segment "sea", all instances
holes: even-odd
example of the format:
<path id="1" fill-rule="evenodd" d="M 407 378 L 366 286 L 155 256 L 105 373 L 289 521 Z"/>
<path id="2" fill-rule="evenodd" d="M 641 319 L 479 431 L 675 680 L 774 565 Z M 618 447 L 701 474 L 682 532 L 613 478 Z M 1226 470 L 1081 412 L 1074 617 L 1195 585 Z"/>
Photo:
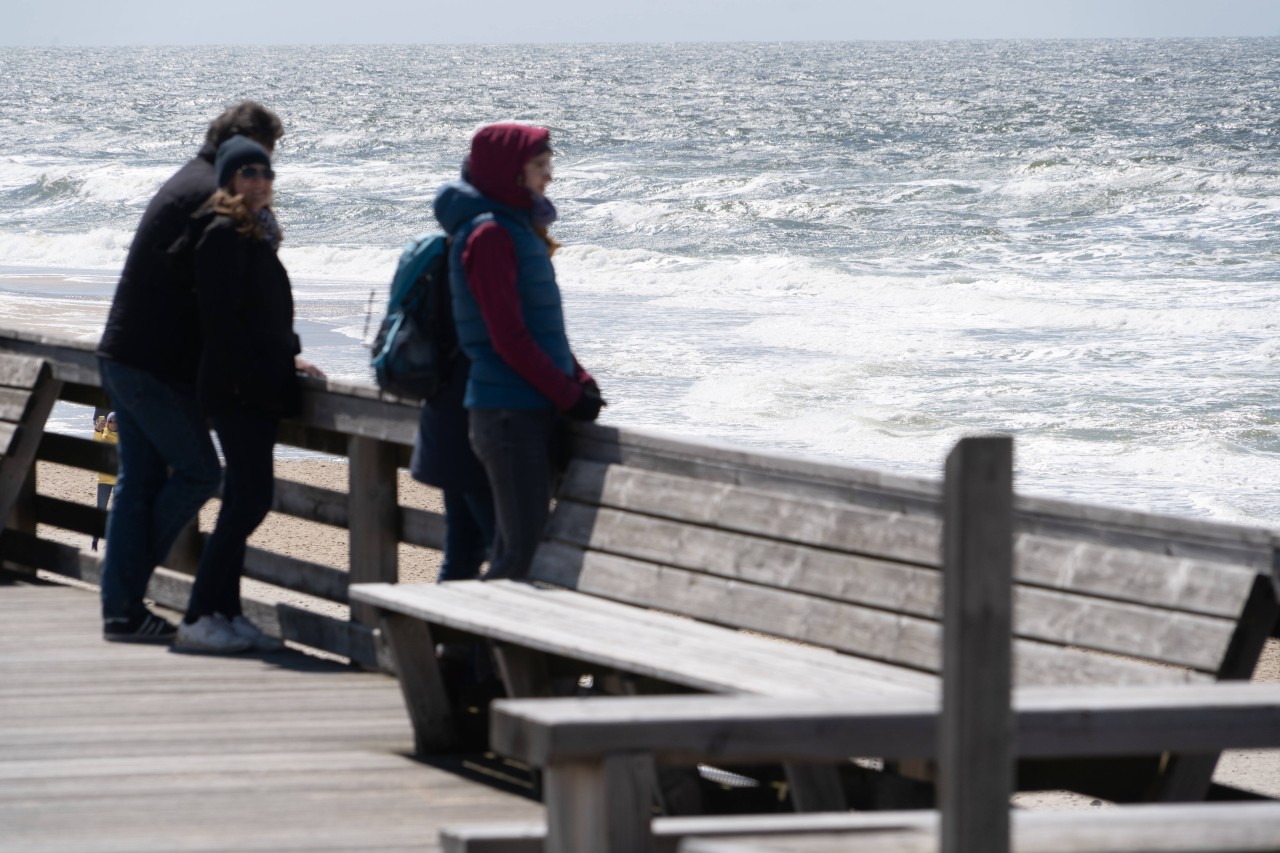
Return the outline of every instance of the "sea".
<path id="1" fill-rule="evenodd" d="M 437 187 L 457 176 L 472 133 L 487 122 L 517 121 L 549 126 L 555 151 L 556 262 L 572 346 L 607 396 L 606 423 L 935 478 L 950 447 L 961 436 L 1001 431 L 1015 436 L 1017 488 L 1028 493 L 1179 515 L 1269 525 L 1280 521 L 1280 38 L 1249 39 L 496 46 L 345 46 L 0 49 L 0 323 L 96 340 L 135 226 L 152 193 L 199 148 L 207 121 L 238 98 L 256 98 L 281 114 L 287 133 L 276 152 L 276 202 L 306 355 L 338 379 L 369 382 L 368 351 L 399 251 L 411 236 L 436 229 L 430 206 Z M 53 428 L 87 434 L 84 412 L 60 403 Z"/>

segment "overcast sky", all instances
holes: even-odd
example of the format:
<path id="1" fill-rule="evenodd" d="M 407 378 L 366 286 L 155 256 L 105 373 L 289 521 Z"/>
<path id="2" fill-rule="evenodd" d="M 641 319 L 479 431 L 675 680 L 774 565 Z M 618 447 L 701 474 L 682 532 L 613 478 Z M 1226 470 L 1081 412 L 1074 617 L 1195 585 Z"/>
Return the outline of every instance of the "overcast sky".
<path id="1" fill-rule="evenodd" d="M 306 0 L 263 0 L 259 3 L 203 3 L 186 0 L 1 0 L 0 46 L 94 45 L 412 43 L 646 42 L 930 39 L 1280 36 L 1280 0 L 995 0 L 628 0 Z"/>

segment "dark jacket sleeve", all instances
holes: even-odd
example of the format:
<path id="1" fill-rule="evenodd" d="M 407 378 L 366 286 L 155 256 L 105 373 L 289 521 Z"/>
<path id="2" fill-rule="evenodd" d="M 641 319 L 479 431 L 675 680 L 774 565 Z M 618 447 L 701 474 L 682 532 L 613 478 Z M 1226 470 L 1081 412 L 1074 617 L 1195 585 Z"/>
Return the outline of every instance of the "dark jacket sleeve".
<path id="1" fill-rule="evenodd" d="M 563 373 L 533 337 L 524 321 L 516 285 L 517 272 L 514 244 L 505 229 L 495 222 L 488 222 L 473 230 L 461 255 L 469 286 L 476 299 L 494 349 L 498 356 L 524 380 L 562 411 L 570 408 L 583 393 L 580 381 Z"/>

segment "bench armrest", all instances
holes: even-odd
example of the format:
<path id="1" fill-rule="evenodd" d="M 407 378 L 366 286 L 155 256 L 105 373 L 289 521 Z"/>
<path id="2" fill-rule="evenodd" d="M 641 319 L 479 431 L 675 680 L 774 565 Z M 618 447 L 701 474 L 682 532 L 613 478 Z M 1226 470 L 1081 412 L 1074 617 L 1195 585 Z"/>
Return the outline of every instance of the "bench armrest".
<path id="1" fill-rule="evenodd" d="M 939 700 L 928 697 L 876 697 L 859 701 L 736 696 L 672 696 L 497 701 L 492 708 L 491 744 L 496 751 L 540 767 L 559 762 L 590 761 L 609 754 L 643 752 L 673 760 L 822 762 L 850 756 L 935 757 Z M 1226 749 L 1280 747 L 1280 684 L 1222 682 L 1202 685 L 1080 688 L 1027 688 L 1015 690 L 1016 754 L 1025 757 L 1095 756 L 1157 754 L 1165 751 L 1216 752 Z"/>

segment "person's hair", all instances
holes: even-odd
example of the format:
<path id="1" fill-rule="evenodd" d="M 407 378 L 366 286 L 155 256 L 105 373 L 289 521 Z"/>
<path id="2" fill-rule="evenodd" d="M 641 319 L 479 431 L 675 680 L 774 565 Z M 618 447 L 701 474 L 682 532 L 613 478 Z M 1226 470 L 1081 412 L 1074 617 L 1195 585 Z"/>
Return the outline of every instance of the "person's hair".
<path id="1" fill-rule="evenodd" d="M 284 134 L 282 122 L 277 114 L 255 101 L 245 100 L 228 107 L 224 112 L 210 122 L 206 135 L 206 142 L 216 147 L 232 137 L 239 135 L 247 136 L 270 150 L 274 149 L 276 143 Z"/>
<path id="2" fill-rule="evenodd" d="M 553 256 L 562 245 L 560 242 L 550 235 L 549 230 L 546 226 L 536 226 L 533 230 L 546 244 L 548 248 L 548 255 Z"/>
<path id="3" fill-rule="evenodd" d="M 237 234 L 255 239 L 264 239 L 265 233 L 261 220 L 249 210 L 242 195 L 235 195 L 228 189 L 218 189 L 204 204 L 194 216 L 199 217 L 206 212 L 211 211 L 215 214 L 224 215 L 232 220 Z M 277 239 L 283 242 L 283 230 L 278 230 Z"/>

